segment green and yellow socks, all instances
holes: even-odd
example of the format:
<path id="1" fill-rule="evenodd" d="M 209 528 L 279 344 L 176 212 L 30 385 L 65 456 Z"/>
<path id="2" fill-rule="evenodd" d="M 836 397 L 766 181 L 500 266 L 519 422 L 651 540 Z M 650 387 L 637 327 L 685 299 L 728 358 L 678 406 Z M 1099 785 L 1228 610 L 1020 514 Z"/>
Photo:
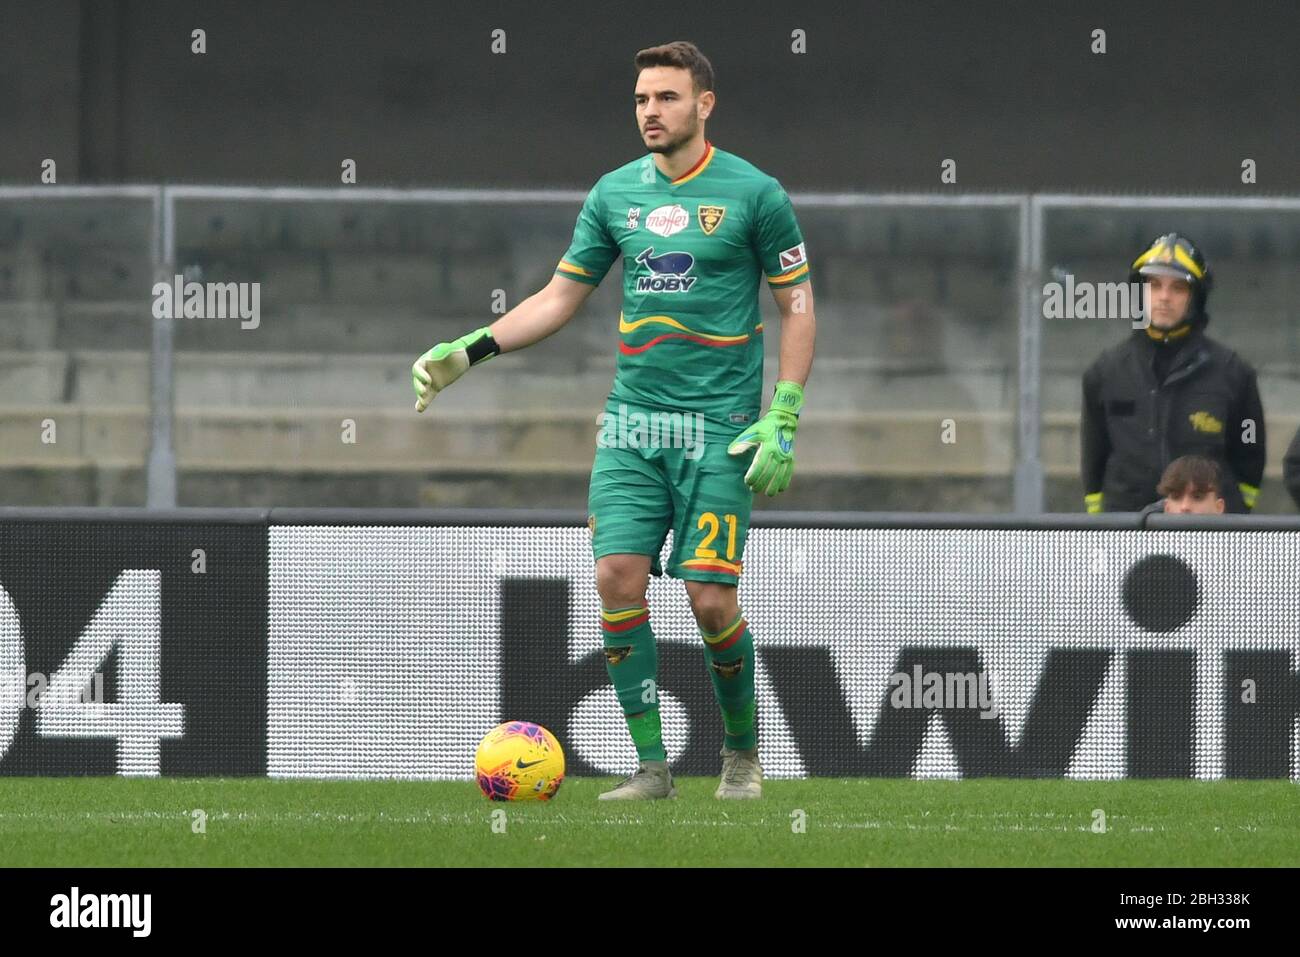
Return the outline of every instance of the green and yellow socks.
<path id="1" fill-rule="evenodd" d="M 715 635 L 701 630 L 705 646 L 705 655 L 716 696 L 721 710 L 724 726 L 726 747 L 732 750 L 746 750 L 756 748 L 755 709 L 754 653 L 753 638 L 743 615 L 738 615 L 732 623 Z"/>
<path id="2" fill-rule="evenodd" d="M 657 648 L 650 625 L 648 606 L 642 604 L 626 608 L 601 610 L 601 621 L 606 669 L 625 717 L 640 761 L 666 761 L 657 692 Z M 731 624 L 716 634 L 701 631 L 705 647 L 705 656 L 723 720 L 726 746 L 733 751 L 756 748 L 754 658 L 753 637 L 743 616 L 739 614 Z"/>
<path id="3" fill-rule="evenodd" d="M 624 714 L 640 761 L 667 761 L 663 743 L 657 691 L 657 648 L 649 622 L 649 610 L 645 604 L 626 608 L 601 610 L 601 622 L 607 671 Z"/>

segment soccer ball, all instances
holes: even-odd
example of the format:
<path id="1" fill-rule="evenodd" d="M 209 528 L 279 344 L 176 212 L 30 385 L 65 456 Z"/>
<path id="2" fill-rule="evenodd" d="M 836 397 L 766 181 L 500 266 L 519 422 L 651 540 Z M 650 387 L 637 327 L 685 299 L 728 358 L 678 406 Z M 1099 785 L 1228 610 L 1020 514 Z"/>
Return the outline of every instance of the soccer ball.
<path id="1" fill-rule="evenodd" d="M 565 758 L 559 742 L 548 730 L 534 723 L 522 721 L 512 721 L 497 726 L 481 740 L 475 756 L 476 778 L 481 791 L 490 799 L 499 801 L 550 800 L 558 790 L 565 774 Z"/>

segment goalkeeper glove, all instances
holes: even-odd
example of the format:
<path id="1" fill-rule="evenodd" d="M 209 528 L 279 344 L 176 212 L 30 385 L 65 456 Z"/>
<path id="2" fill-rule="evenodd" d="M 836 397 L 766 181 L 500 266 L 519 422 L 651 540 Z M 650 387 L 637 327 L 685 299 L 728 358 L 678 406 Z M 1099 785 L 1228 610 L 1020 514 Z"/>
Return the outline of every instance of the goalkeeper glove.
<path id="1" fill-rule="evenodd" d="M 416 412 L 423 412 L 438 392 L 456 380 L 470 367 L 486 361 L 500 352 L 500 348 L 493 338 L 488 328 L 484 327 L 449 343 L 439 343 L 416 360 L 412 367 L 412 382 L 417 397 Z"/>
<path id="2" fill-rule="evenodd" d="M 753 491 L 773 496 L 785 490 L 790 484 L 794 467 L 793 442 L 803 401 L 803 389 L 798 383 L 780 380 L 776 385 L 774 396 L 768 412 L 756 423 L 733 440 L 727 449 L 730 455 L 739 455 L 751 449 L 756 449 L 751 463 L 744 477 L 745 484 Z"/>

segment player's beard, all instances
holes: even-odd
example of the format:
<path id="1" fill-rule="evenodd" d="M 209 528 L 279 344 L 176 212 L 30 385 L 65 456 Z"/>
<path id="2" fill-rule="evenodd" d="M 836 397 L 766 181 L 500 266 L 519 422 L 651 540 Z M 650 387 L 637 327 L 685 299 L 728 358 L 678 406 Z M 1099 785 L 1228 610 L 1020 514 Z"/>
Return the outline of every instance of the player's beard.
<path id="1" fill-rule="evenodd" d="M 647 144 L 648 152 L 672 155 L 697 135 L 700 125 L 697 116 L 693 123 L 679 135 L 669 140 L 665 137 L 665 141 L 654 144 Z"/>

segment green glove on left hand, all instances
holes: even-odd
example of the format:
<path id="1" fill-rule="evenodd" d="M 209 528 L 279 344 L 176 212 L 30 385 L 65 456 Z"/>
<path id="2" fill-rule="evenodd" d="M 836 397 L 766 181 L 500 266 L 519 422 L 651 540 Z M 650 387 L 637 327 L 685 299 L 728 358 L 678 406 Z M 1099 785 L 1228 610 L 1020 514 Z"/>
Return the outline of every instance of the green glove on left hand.
<path id="1" fill-rule="evenodd" d="M 803 404 L 803 391 L 800 385 L 791 381 L 778 381 L 770 409 L 759 421 L 739 435 L 728 447 L 728 454 L 738 455 L 755 448 L 753 460 L 744 477 L 745 484 L 754 492 L 763 492 L 770 497 L 784 491 L 790 484 L 794 468 L 793 444 L 799 413 Z"/>
<path id="2" fill-rule="evenodd" d="M 416 411 L 422 413 L 438 393 L 460 377 L 472 366 L 488 360 L 501 351 L 494 340 L 488 327 L 484 327 L 449 343 L 439 343 L 416 360 L 412 367 L 412 383 L 417 396 Z"/>

